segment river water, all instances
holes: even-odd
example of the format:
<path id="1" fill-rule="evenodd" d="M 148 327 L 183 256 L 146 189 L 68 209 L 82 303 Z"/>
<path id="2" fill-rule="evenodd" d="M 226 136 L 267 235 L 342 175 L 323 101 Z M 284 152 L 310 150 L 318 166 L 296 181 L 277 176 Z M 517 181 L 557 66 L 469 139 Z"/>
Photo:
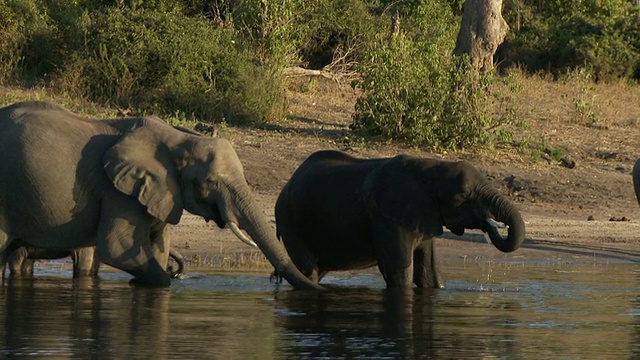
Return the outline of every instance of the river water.
<path id="1" fill-rule="evenodd" d="M 447 287 L 440 290 L 386 290 L 380 276 L 374 272 L 340 273 L 324 279 L 333 288 L 324 292 L 294 291 L 287 285 L 278 286 L 270 283 L 265 273 L 212 273 L 193 271 L 189 279 L 174 282 L 170 288 L 147 288 L 128 285 L 128 277 L 121 272 L 105 271 L 98 280 L 71 280 L 69 270 L 38 267 L 35 280 L 5 280 L 0 289 L 0 358 L 95 359 L 397 359 L 494 359 L 548 358 L 563 359 L 640 359 L 640 265 L 631 263 L 591 264 L 555 264 L 471 263 L 441 264 Z"/>

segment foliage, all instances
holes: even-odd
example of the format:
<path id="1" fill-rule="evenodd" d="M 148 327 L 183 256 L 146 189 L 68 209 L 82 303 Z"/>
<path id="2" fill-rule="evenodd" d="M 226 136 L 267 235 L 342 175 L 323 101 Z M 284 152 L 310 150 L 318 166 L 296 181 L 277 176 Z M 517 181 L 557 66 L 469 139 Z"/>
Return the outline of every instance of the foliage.
<path id="1" fill-rule="evenodd" d="M 368 57 L 360 64 L 359 69 L 362 79 L 354 83 L 363 93 L 356 104 L 353 127 L 374 132 L 388 139 L 397 139 L 416 145 L 427 145 L 437 150 L 462 148 L 488 144 L 498 140 L 506 140 L 510 138 L 506 124 L 509 120 L 506 116 L 496 120 L 489 115 L 490 98 L 488 92 L 493 76 L 480 74 L 475 71 L 466 57 L 451 57 L 455 34 L 452 15 L 445 6 L 438 7 L 430 6 L 418 9 L 415 21 L 409 28 L 417 29 L 414 33 L 403 32 L 396 36 L 389 47 L 387 34 L 381 33 L 377 42 L 368 52 Z"/>
<path id="2" fill-rule="evenodd" d="M 587 68 L 577 68 L 571 69 L 563 76 L 562 82 L 571 85 L 572 92 L 571 97 L 574 113 L 574 118 L 576 122 L 590 124 L 592 125 L 598 122 L 598 117 L 595 111 L 595 107 L 593 99 L 595 96 L 593 82 L 593 71 Z M 563 94 L 564 96 L 568 96 L 568 94 Z"/>
<path id="3" fill-rule="evenodd" d="M 631 2 L 627 0 L 586 0 L 582 1 L 566 0 L 554 0 L 541 2 L 521 0 L 506 0 L 503 14 L 512 29 L 498 53 L 505 67 L 515 63 L 524 65 L 531 71 L 550 70 L 558 74 L 573 68 L 586 66 L 594 71 L 595 79 L 607 81 L 618 78 L 640 78 L 640 25 L 637 20 L 639 9 L 631 7 Z"/>
<path id="4" fill-rule="evenodd" d="M 20 77 L 47 81 L 60 90 L 79 97 L 125 107 L 132 107 L 167 115 L 179 110 L 194 117 L 211 120 L 226 119 L 233 122 L 263 122 L 284 116 L 285 104 L 283 78 L 270 64 L 269 58 L 260 58 L 250 42 L 243 41 L 234 30 L 215 26 L 202 15 L 185 16 L 183 12 L 194 10 L 183 6 L 172 6 L 172 2 L 159 0 L 154 2 L 126 1 L 119 6 L 105 5 L 98 2 L 60 1 L 16 0 L 0 4 L 1 25 L 20 36 L 1 38 L 8 45 L 0 50 L 0 57 L 6 73 L 4 81 Z"/>
<path id="5" fill-rule="evenodd" d="M 204 121 L 261 123 L 284 118 L 286 108 L 284 68 L 295 65 L 319 69 L 331 64 L 350 71 L 357 68 L 362 78 L 355 84 L 362 92 L 353 117 L 353 127 L 414 144 L 424 144 L 443 150 L 509 141 L 509 130 L 518 117 L 511 93 L 490 91 L 497 79 L 490 74 L 482 77 L 469 69 L 466 60 L 451 57 L 464 0 L 429 1 L 423 0 L 259 0 L 227 1 L 189 0 L 0 0 L 0 83 L 14 82 L 55 88 L 68 97 L 172 117 Z M 511 27 L 507 40 L 499 49 L 498 59 L 503 67 L 520 63 L 530 71 L 551 71 L 560 79 L 570 78 L 577 82 L 581 69 L 589 72 L 572 95 L 575 118 L 585 123 L 598 121 L 589 90 L 589 82 L 619 78 L 640 79 L 640 22 L 636 21 L 639 9 L 630 7 L 630 0 L 504 0 L 504 16 Z M 401 33 L 389 42 L 391 14 L 400 14 Z"/>
<path id="6" fill-rule="evenodd" d="M 296 27 L 298 43 L 296 47 L 299 60 L 310 68 L 319 69 L 330 64 L 342 55 L 348 55 L 348 59 L 342 60 L 348 63 L 360 60 L 364 45 L 372 41 L 378 28 L 387 28 L 388 24 L 383 17 L 373 15 L 365 2 L 356 0 L 320 0 L 311 2 L 307 1 L 301 11 L 296 15 Z"/>
<path id="7" fill-rule="evenodd" d="M 196 17 L 187 18 L 173 13 L 131 10 L 125 12 L 111 7 L 109 11 L 93 14 L 85 32 L 86 45 L 71 57 L 71 61 L 57 79 L 58 83 L 67 84 L 66 91 L 75 91 L 88 98 L 109 101 L 124 107 L 135 106 L 166 114 L 179 110 L 206 119 L 231 119 L 235 121 L 266 121 L 265 115 L 269 115 L 270 100 L 266 101 L 266 110 L 254 102 L 270 96 L 268 86 L 258 86 L 255 80 L 263 80 L 268 85 L 269 74 L 255 65 L 255 56 L 237 44 L 231 33 L 212 27 L 206 20 Z"/>

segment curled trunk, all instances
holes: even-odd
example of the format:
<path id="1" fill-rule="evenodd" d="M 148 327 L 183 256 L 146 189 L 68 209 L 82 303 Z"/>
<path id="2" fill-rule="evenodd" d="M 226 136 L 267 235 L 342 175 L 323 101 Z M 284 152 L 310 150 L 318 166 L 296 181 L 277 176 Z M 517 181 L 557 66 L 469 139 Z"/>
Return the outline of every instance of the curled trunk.
<path id="1" fill-rule="evenodd" d="M 185 274 L 185 264 L 186 262 L 184 258 L 181 253 L 180 253 L 176 250 L 172 248 L 170 248 L 170 257 L 177 263 L 178 267 L 178 268 L 175 272 L 171 270 L 171 277 L 178 277 Z"/>
<path id="2" fill-rule="evenodd" d="M 518 249 L 524 241 L 525 235 L 525 227 L 524 222 L 519 212 L 511 202 L 506 198 L 500 195 L 497 195 L 492 198 L 489 208 L 491 212 L 495 216 L 495 220 L 502 222 L 508 226 L 508 234 L 506 239 L 499 234 L 495 226 L 489 225 L 489 229 L 488 233 L 492 242 L 497 249 L 503 252 L 512 252 Z"/>

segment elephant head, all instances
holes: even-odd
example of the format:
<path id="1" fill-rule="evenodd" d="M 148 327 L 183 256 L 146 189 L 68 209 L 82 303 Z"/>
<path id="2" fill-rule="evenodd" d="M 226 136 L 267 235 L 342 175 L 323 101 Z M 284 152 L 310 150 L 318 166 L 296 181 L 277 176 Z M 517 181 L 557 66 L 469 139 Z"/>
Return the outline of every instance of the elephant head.
<path id="1" fill-rule="evenodd" d="M 635 192 L 638 203 L 640 206 L 640 159 L 638 159 L 635 164 L 632 172 L 632 176 L 634 185 Z"/>
<path id="2" fill-rule="evenodd" d="M 423 159 L 403 155 L 389 160 L 385 170 L 381 170 L 375 177 L 379 180 L 376 186 L 378 205 L 384 204 L 385 212 L 396 218 L 397 223 L 402 223 L 411 228 L 418 228 L 424 233 L 441 235 L 443 225 L 456 235 L 463 235 L 466 229 L 478 229 L 488 234 L 495 247 L 503 252 L 512 252 L 519 248 L 524 241 L 525 225 L 519 212 L 510 201 L 491 185 L 484 175 L 471 164 L 465 161 L 454 162 L 431 159 Z M 505 223 L 508 228 L 508 234 L 505 239 L 497 232 L 497 222 Z"/>
<path id="3" fill-rule="evenodd" d="M 199 136 L 164 126 L 143 126 L 127 132 L 121 140 L 107 151 L 104 157 L 104 167 L 108 176 L 118 190 L 135 197 L 145 206 L 148 213 L 166 223 L 177 224 L 182 216 L 183 209 L 202 217 L 207 221 L 213 220 L 222 229 L 227 226 L 237 231 L 238 226 L 246 231 L 268 259 L 293 286 L 300 289 L 321 288 L 302 275 L 291 261 L 282 245 L 277 240 L 263 213 L 254 200 L 252 193 L 245 179 L 242 165 L 230 143 L 224 139 Z"/>
<path id="4" fill-rule="evenodd" d="M 516 250 L 522 245 L 525 235 L 525 225 L 519 212 L 511 202 L 489 183 L 485 176 L 469 163 L 464 161 L 457 162 L 443 162 L 436 167 L 436 172 L 442 176 L 442 182 L 437 188 L 437 193 L 436 197 L 442 212 L 443 225 L 457 235 L 462 235 L 465 229 L 479 229 L 488 234 L 495 247 L 502 252 L 511 252 Z M 508 234 L 506 238 L 502 237 L 497 230 L 496 221 L 503 223 L 508 227 Z"/>

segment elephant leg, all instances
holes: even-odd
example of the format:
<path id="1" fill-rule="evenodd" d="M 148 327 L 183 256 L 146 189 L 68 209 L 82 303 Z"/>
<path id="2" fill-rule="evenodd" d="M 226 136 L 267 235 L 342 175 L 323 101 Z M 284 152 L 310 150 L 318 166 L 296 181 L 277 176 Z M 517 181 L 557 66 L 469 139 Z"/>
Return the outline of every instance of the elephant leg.
<path id="1" fill-rule="evenodd" d="M 84 247 L 71 251 L 71 256 L 73 263 L 73 277 L 76 278 L 90 276 L 97 276 L 99 268 L 99 261 L 97 257 L 96 252 L 94 247 Z"/>
<path id="2" fill-rule="evenodd" d="M 289 255 L 292 261 L 302 274 L 315 283 L 318 283 L 322 277 L 327 273 L 325 272 L 320 272 L 318 265 L 318 259 L 304 242 L 298 240 L 293 234 L 287 234 L 286 236 L 282 235 L 282 240 Z"/>
<path id="3" fill-rule="evenodd" d="M 440 274 L 436 260 L 435 249 L 435 242 L 433 238 L 430 238 L 422 241 L 415 249 L 413 255 L 414 265 L 413 282 L 417 287 L 426 288 L 444 288 L 445 284 Z"/>
<path id="4" fill-rule="evenodd" d="M 167 268 L 169 262 L 170 250 L 170 243 L 169 228 L 166 227 L 166 224 L 159 222 L 153 226 L 151 230 L 150 241 L 153 253 L 154 256 L 163 268 L 163 270 Z"/>
<path id="5" fill-rule="evenodd" d="M 170 286 L 170 278 L 165 269 L 166 260 L 161 264 L 154 254 L 151 243 L 152 226 L 157 220 L 145 212 L 145 208 L 133 198 L 115 191 L 106 195 L 102 201 L 102 209 L 96 248 L 100 261 L 127 272 L 135 277 L 135 281 L 148 285 L 163 286 Z M 166 252 L 167 256 L 169 252 L 167 248 Z"/>
<path id="6" fill-rule="evenodd" d="M 34 259 L 26 258 L 22 263 L 20 267 L 20 275 L 18 276 L 25 278 L 32 278 L 33 276 L 35 261 Z"/>
<path id="7" fill-rule="evenodd" d="M 34 260 L 29 259 L 29 251 L 28 247 L 24 246 L 20 246 L 11 251 L 7 256 L 7 265 L 9 269 L 10 276 L 15 277 L 31 277 L 33 273 Z"/>
<path id="8" fill-rule="evenodd" d="M 384 225 L 379 223 L 375 228 L 374 245 L 378 260 L 378 267 L 384 278 L 388 288 L 407 288 L 412 287 L 413 273 L 413 266 L 412 245 L 415 237 L 415 233 L 393 225 Z"/>

